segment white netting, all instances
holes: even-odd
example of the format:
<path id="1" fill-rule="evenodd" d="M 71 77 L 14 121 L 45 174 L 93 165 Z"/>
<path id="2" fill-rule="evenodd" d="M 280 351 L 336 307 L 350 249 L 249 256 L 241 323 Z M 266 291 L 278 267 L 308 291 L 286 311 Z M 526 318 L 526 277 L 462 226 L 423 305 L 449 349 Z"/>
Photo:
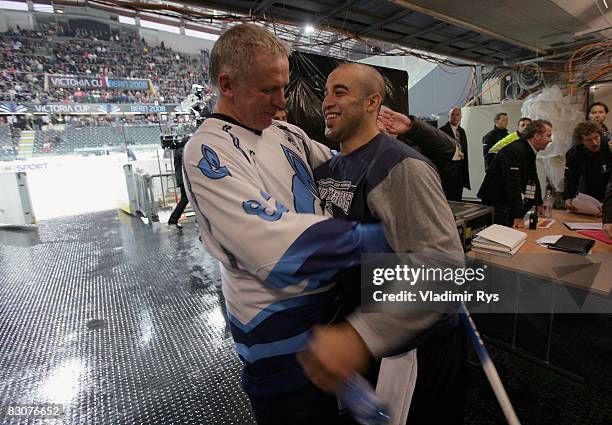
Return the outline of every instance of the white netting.
<path id="1" fill-rule="evenodd" d="M 533 119 L 544 119 L 550 121 L 553 127 L 553 143 L 549 144 L 546 149 L 538 154 L 538 163 L 543 164 L 546 177 L 556 191 L 562 191 L 564 187 L 564 177 L 565 155 L 573 144 L 572 133 L 576 124 L 583 120 L 584 115 L 576 106 L 571 104 L 570 96 L 564 97 L 559 87 L 555 85 L 532 94 L 526 98 L 521 109 L 522 115 Z"/>

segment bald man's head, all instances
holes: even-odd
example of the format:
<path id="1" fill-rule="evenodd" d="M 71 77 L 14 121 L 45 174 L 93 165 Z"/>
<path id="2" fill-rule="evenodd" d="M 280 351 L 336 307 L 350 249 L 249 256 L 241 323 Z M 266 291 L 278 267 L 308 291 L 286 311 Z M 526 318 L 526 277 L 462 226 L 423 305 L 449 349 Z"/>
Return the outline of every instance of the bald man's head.
<path id="1" fill-rule="evenodd" d="M 452 108 L 449 112 L 449 122 L 454 126 L 459 126 L 461 119 L 461 109 L 456 107 Z"/>
<path id="2" fill-rule="evenodd" d="M 377 93 L 381 96 L 381 103 L 384 102 L 385 91 L 385 82 L 380 72 L 375 68 L 369 65 L 356 63 L 345 63 L 337 67 L 336 70 L 345 68 L 357 73 L 357 80 L 363 95 L 366 96 Z"/>
<path id="3" fill-rule="evenodd" d="M 363 135 L 370 136 L 378 132 L 377 121 L 378 114 L 381 107 L 385 89 L 384 81 L 380 73 L 373 67 L 361 64 L 350 63 L 341 65 L 335 69 L 328 75 L 322 107 L 326 122 L 326 137 L 342 144 L 359 138 Z"/>

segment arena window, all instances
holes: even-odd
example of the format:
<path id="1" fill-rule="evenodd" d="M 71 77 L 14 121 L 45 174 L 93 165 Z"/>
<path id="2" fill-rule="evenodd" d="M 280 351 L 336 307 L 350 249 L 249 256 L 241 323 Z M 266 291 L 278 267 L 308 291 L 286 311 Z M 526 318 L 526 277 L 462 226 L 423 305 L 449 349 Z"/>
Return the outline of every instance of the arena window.
<path id="1" fill-rule="evenodd" d="M 132 25 L 136 25 L 136 22 L 135 18 L 119 15 L 118 18 L 118 20 L 120 23 Z"/>
<path id="2" fill-rule="evenodd" d="M 27 11 L 28 11 L 28 6 L 26 2 L 11 1 L 7 1 L 3 0 L 1 1 L 0 2 L 0 9 Z"/>
<path id="3" fill-rule="evenodd" d="M 141 27 L 163 31 L 179 34 L 181 30 L 177 27 L 169 25 L 154 22 L 147 20 L 141 19 L 140 22 Z"/>

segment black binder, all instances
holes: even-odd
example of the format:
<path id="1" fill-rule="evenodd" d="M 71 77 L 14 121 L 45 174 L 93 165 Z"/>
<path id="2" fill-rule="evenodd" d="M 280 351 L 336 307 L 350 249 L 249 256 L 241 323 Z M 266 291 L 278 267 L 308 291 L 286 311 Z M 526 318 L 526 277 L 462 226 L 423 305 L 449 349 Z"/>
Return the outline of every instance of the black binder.
<path id="1" fill-rule="evenodd" d="M 591 249 L 595 243 L 595 241 L 591 239 L 579 238 L 571 236 L 565 236 L 565 235 L 560 238 L 553 244 L 548 245 L 548 248 L 562 251 L 567 252 L 574 253 L 587 254 Z"/>

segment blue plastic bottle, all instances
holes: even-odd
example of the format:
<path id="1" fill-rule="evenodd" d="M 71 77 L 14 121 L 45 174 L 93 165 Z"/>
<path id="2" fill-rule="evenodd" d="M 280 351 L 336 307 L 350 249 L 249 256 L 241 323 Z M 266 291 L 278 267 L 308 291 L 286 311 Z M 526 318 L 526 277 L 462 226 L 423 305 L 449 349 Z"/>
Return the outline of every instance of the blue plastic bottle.
<path id="1" fill-rule="evenodd" d="M 380 399 L 368 381 L 364 379 L 361 375 L 355 374 L 345 381 L 336 392 L 337 397 L 341 401 L 342 405 L 348 409 L 356 421 L 362 425 L 384 425 L 389 423 L 390 418 L 387 413 L 388 411 L 386 406 Z"/>

